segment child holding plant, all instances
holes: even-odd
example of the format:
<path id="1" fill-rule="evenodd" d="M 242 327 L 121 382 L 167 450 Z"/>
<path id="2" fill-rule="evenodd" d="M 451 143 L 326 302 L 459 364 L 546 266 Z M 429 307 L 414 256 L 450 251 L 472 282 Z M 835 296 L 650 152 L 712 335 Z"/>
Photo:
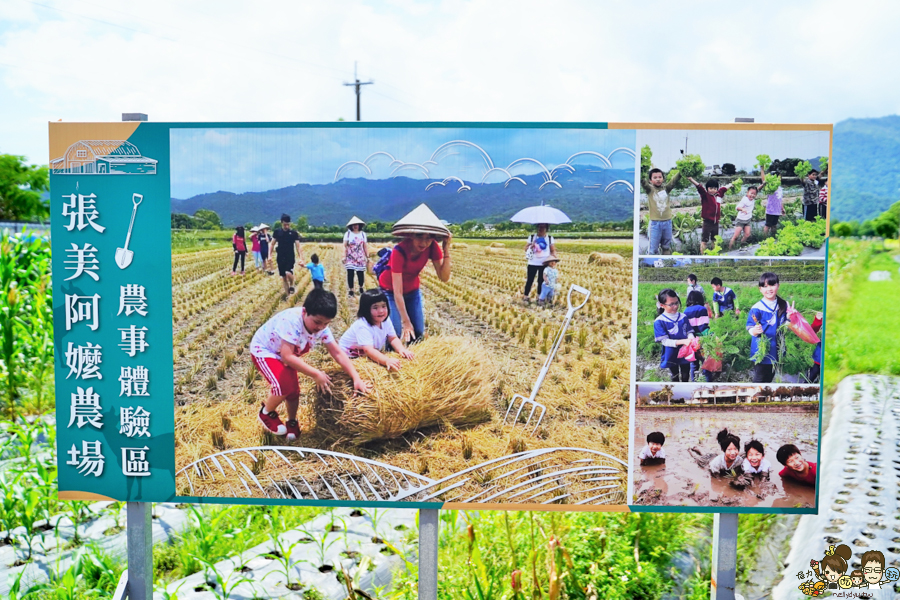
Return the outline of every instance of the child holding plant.
<path id="1" fill-rule="evenodd" d="M 642 187 L 648 196 L 649 219 L 648 234 L 650 244 L 648 254 L 667 254 L 671 253 L 674 240 L 672 226 L 672 214 L 671 199 L 669 195 L 677 184 L 681 176 L 680 171 L 676 171 L 670 181 L 666 184 L 664 172 L 658 168 L 654 168 L 649 171 L 647 179 L 641 181 Z"/>
<path id="2" fill-rule="evenodd" d="M 758 156 L 762 188 L 761 191 L 766 194 L 767 198 L 766 209 L 766 220 L 764 228 L 764 232 L 768 237 L 770 230 L 774 234 L 778 224 L 780 217 L 784 215 L 783 200 L 783 189 L 780 184 L 780 178 L 776 175 L 771 176 L 772 180 L 770 183 L 764 170 L 770 162 L 762 158 L 769 159 L 764 155 Z"/>
<path id="3" fill-rule="evenodd" d="M 716 309 L 716 318 L 720 318 L 727 312 L 732 312 L 738 317 L 740 313 L 735 292 L 730 288 L 724 286 L 722 279 L 718 277 L 712 277 L 711 282 L 714 291 L 713 298 L 714 305 Z"/>
<path id="4" fill-rule="evenodd" d="M 402 363 L 398 358 L 387 356 L 384 352 L 391 347 L 403 359 L 412 360 L 415 355 L 404 347 L 396 332 L 390 319 L 390 311 L 386 295 L 379 289 L 371 289 L 363 292 L 360 297 L 357 319 L 341 336 L 339 346 L 352 358 L 365 356 L 370 360 L 385 367 L 389 370 L 400 370 Z"/>
<path id="5" fill-rule="evenodd" d="M 690 324 L 697 335 L 704 336 L 710 332 L 709 325 L 710 321 L 709 314 L 709 310 L 702 292 L 698 291 L 690 291 L 687 297 L 687 306 L 684 313 L 688 318 Z M 698 351 L 694 353 L 697 360 L 690 363 L 691 377 L 691 381 L 695 380 L 697 368 L 703 363 L 703 355 Z"/>
<path id="6" fill-rule="evenodd" d="M 694 337 L 693 329 L 686 315 L 678 310 L 682 302 L 674 290 L 668 288 L 659 292 L 657 299 L 658 316 L 654 322 L 654 332 L 655 340 L 663 346 L 660 367 L 670 371 L 673 382 L 690 382 L 690 362 L 685 358 L 678 358 L 678 347 L 689 344 Z"/>
<path id="7" fill-rule="evenodd" d="M 818 176 L 818 172 L 814 168 L 805 177 L 801 178 L 803 189 L 803 198 L 802 198 L 804 214 L 805 221 L 814 221 L 818 215 L 819 189 L 817 181 Z"/>
<path id="8" fill-rule="evenodd" d="M 779 328 L 788 322 L 787 311 L 788 307 L 787 302 L 778 295 L 779 285 L 779 278 L 777 274 L 770 272 L 765 272 L 760 276 L 758 284 L 763 298 L 750 309 L 746 323 L 747 330 L 751 336 L 751 359 L 755 364 L 753 372 L 753 383 L 770 383 L 774 380 L 775 369 L 781 355 L 779 347 Z"/>
<path id="9" fill-rule="evenodd" d="M 700 250 L 702 255 L 707 248 L 707 243 L 714 244 L 715 238 L 719 233 L 719 223 L 721 216 L 721 205 L 727 191 L 731 188 L 732 183 L 720 188 L 717 180 L 713 178 L 709 179 L 704 186 L 692 177 L 687 178 L 697 189 L 701 199 L 701 216 L 703 221 Z"/>
<path id="10" fill-rule="evenodd" d="M 743 238 L 739 244 L 748 243 L 751 233 L 751 226 L 752 216 L 755 206 L 755 201 L 758 191 L 758 187 L 752 186 L 748 188 L 747 194 L 736 204 L 737 216 L 734 222 L 734 232 L 729 244 L 730 251 L 743 232 Z"/>
<path id="11" fill-rule="evenodd" d="M 257 416 L 266 431 L 279 436 L 287 436 L 287 440 L 294 441 L 300 433 L 297 415 L 300 394 L 298 372 L 314 380 L 318 389 L 323 392 L 330 392 L 332 379 L 326 373 L 310 365 L 301 358 L 318 343 L 322 343 L 332 357 L 352 379 L 355 392 L 364 394 L 370 392 L 371 384 L 362 380 L 348 357 L 335 340 L 328 326 L 337 314 L 337 302 L 333 293 L 320 289 L 314 289 L 307 296 L 301 308 L 291 308 L 277 314 L 260 327 L 251 340 L 250 347 L 251 357 L 255 367 L 270 385 L 270 394 Z M 284 424 L 279 417 L 277 410 L 282 403 L 286 403 L 288 420 Z"/>

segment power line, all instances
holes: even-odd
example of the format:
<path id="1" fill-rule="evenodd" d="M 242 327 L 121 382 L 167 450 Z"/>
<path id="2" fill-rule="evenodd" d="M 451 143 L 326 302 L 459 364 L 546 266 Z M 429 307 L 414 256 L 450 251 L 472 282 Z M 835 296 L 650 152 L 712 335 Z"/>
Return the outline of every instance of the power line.
<path id="1" fill-rule="evenodd" d="M 374 84 L 374 81 L 362 82 L 359 79 L 357 75 L 357 63 L 354 61 L 354 83 L 343 83 L 344 86 L 355 86 L 356 102 L 356 122 L 361 120 L 360 102 L 361 90 L 361 86 Z"/>

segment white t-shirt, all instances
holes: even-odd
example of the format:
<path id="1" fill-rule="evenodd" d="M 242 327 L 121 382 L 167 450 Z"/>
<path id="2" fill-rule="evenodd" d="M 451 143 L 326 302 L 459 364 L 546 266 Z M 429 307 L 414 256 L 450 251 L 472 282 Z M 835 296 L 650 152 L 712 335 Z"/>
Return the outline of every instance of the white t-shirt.
<path id="1" fill-rule="evenodd" d="M 295 355 L 301 356 L 307 353 L 318 343 L 329 344 L 335 341 L 329 327 L 315 334 L 308 333 L 303 321 L 304 309 L 300 307 L 285 310 L 275 315 L 256 331 L 250 343 L 250 351 L 253 356 L 260 358 L 270 358 L 281 359 L 280 351 L 283 340 L 295 346 Z"/>
<path id="2" fill-rule="evenodd" d="M 643 460 L 648 459 L 665 459 L 666 457 L 664 448 L 660 448 L 658 452 L 654 455 L 651 451 L 649 445 L 645 445 L 641 451 L 639 455 L 639 459 Z"/>
<path id="3" fill-rule="evenodd" d="M 537 266 L 543 266 L 546 259 L 552 255 L 551 248 L 555 243 L 554 237 L 548 234 L 540 238 L 536 233 L 529 236 L 528 241 L 532 245 L 533 253 L 533 257 L 527 264 Z"/>
<path id="4" fill-rule="evenodd" d="M 743 466 L 743 459 L 739 454 L 735 459 L 730 468 L 726 466 L 724 454 L 721 454 L 712 460 L 709 465 L 709 471 L 714 474 L 718 474 L 720 471 L 733 469 Z"/>
<path id="5" fill-rule="evenodd" d="M 744 221 L 751 219 L 755 203 L 746 196 L 744 196 L 736 205 L 737 213 L 737 219 Z"/>
<path id="6" fill-rule="evenodd" d="M 365 346 L 371 346 L 380 351 L 384 351 L 387 345 L 388 340 L 398 336 L 390 319 L 385 319 L 380 326 L 371 326 L 365 318 L 359 318 L 348 328 L 340 338 L 339 344 L 350 356 L 357 356 L 362 354 L 361 349 Z"/>
<path id="7" fill-rule="evenodd" d="M 767 459 L 763 458 L 760 463 L 758 468 L 754 469 L 750 462 L 745 458 L 742 463 L 741 467 L 744 473 L 749 474 L 756 474 L 769 473 L 771 470 L 771 466 Z"/>
<path id="8" fill-rule="evenodd" d="M 343 240 L 346 243 L 362 243 L 367 241 L 366 233 L 364 231 L 354 232 L 349 230 L 345 232 Z"/>

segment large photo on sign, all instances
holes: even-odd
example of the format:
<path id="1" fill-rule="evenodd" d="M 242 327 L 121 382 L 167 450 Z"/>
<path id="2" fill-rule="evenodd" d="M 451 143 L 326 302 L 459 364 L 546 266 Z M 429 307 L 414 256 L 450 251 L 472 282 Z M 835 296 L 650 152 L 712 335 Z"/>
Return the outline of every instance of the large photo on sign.
<path id="1" fill-rule="evenodd" d="M 627 504 L 635 172 L 637 161 L 634 130 L 491 127 L 463 128 L 372 127 L 234 127 L 170 129 L 176 493 L 180 496 L 254 499 L 436 502 L 477 504 L 602 506 Z"/>

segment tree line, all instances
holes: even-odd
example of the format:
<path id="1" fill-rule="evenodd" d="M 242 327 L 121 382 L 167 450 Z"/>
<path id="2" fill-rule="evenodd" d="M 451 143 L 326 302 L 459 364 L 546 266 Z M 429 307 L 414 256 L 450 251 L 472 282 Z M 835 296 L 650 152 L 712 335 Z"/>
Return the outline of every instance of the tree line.
<path id="1" fill-rule="evenodd" d="M 885 211 L 875 218 L 860 222 L 855 220 L 843 222 L 837 221 L 831 221 L 831 234 L 837 237 L 880 237 L 886 239 L 894 239 L 898 237 L 898 229 L 900 229 L 900 201 L 894 203 Z"/>

